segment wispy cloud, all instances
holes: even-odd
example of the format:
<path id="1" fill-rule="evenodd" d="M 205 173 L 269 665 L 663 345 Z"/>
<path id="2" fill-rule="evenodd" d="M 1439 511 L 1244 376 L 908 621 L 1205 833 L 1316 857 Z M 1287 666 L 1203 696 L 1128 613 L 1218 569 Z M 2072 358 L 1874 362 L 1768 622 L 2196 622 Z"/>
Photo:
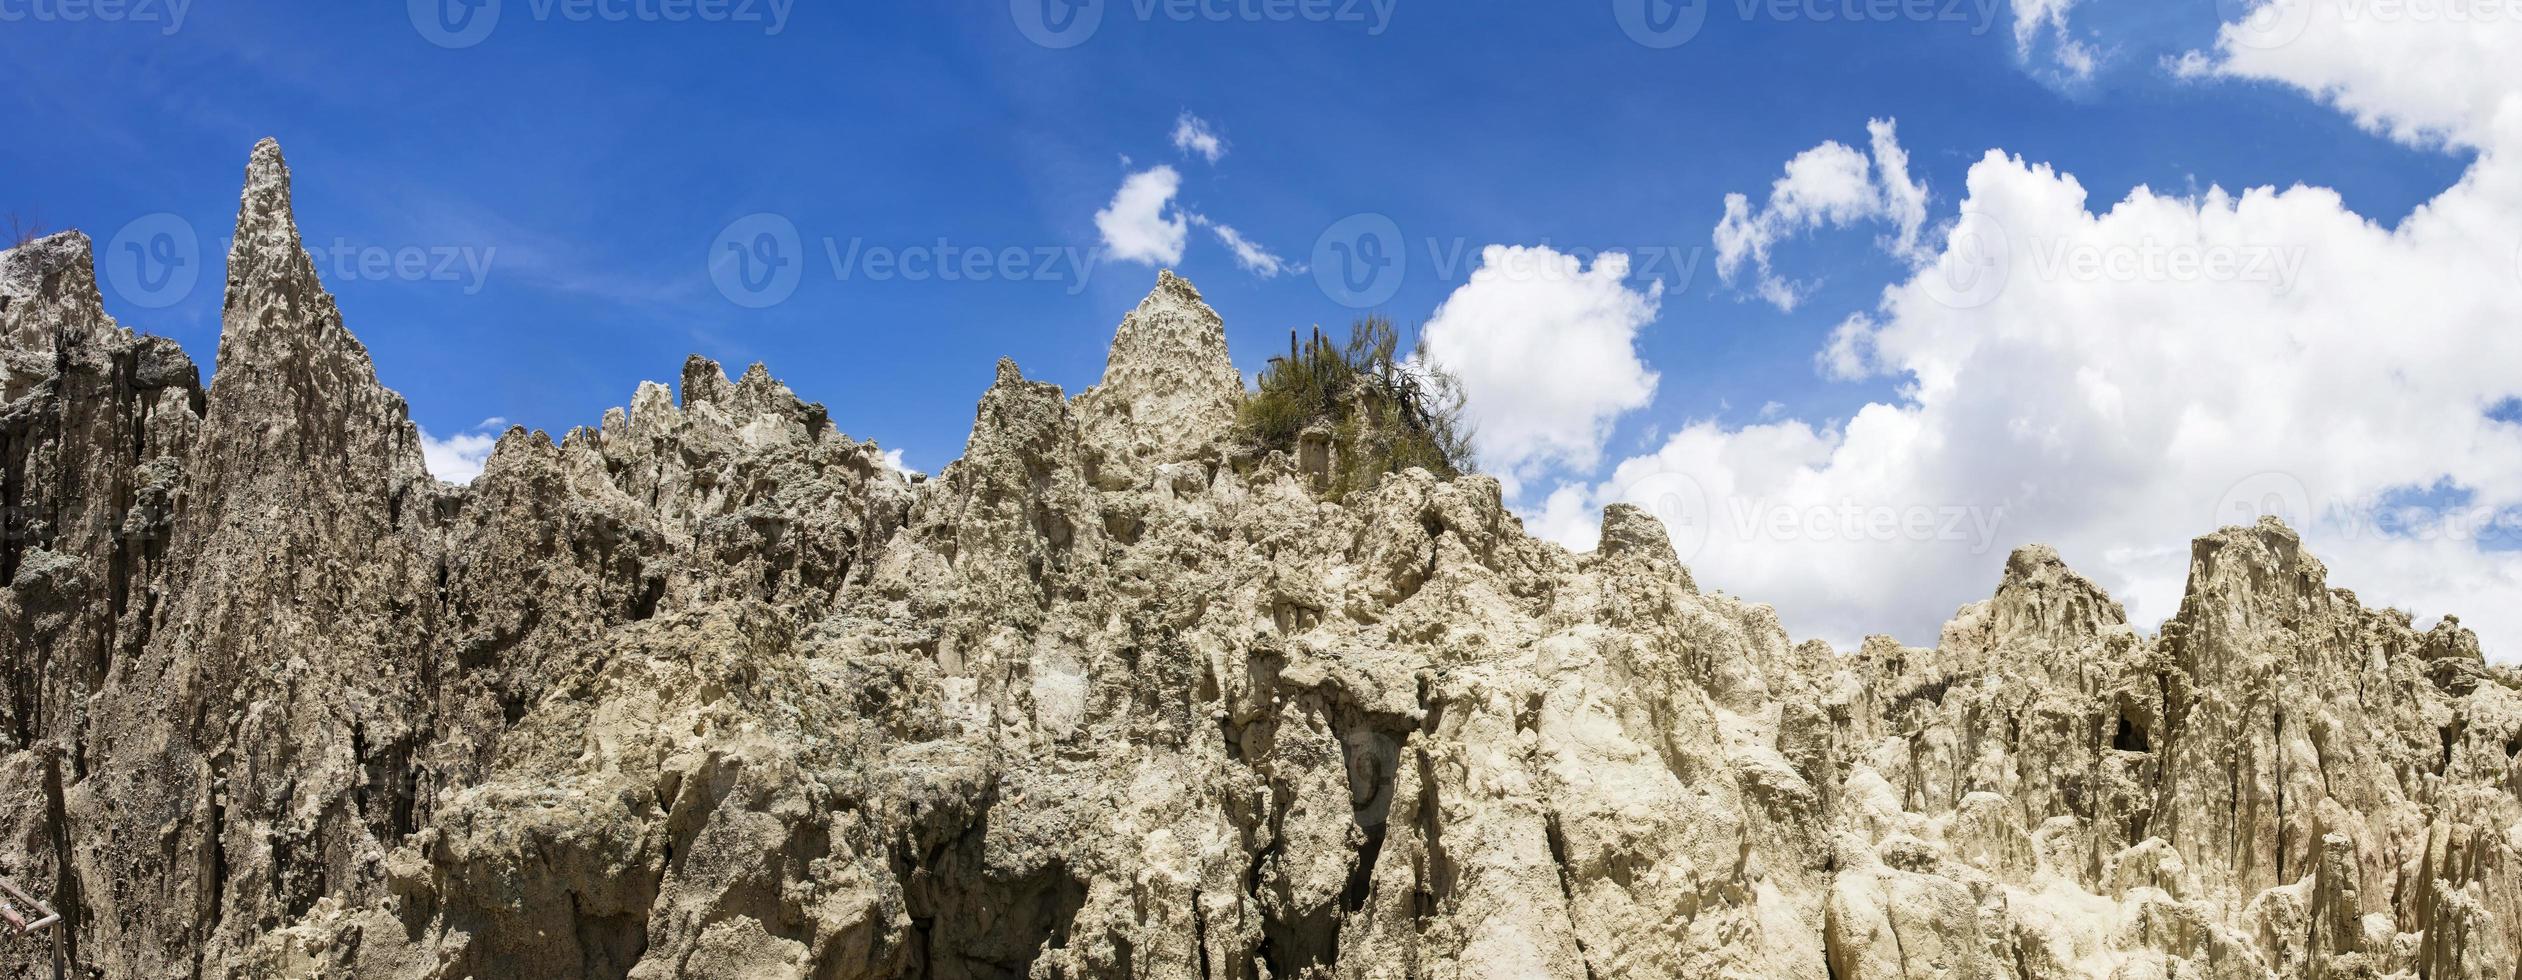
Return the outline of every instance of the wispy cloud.
<path id="1" fill-rule="evenodd" d="M 1213 221 L 1202 215 L 1192 214 L 1188 219 L 1194 224 L 1208 228 L 1231 251 L 1240 267 L 1265 279 L 1272 278 L 1284 272 L 1305 272 L 1303 265 L 1289 262 L 1258 243 L 1251 240 L 1232 226 Z"/>
<path id="2" fill-rule="evenodd" d="M 1178 118 L 1171 136 L 1173 147 L 1187 155 L 1198 156 L 1213 165 L 1226 153 L 1226 144 L 1208 122 L 1185 110 Z"/>

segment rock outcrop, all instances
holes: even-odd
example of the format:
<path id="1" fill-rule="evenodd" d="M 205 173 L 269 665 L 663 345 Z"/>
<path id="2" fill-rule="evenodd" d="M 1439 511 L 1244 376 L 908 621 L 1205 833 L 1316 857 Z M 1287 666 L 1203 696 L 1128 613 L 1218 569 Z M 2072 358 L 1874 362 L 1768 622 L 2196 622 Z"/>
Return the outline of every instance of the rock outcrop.
<path id="1" fill-rule="evenodd" d="M 2514 977 L 2522 966 L 2522 682 L 2449 618 L 2430 629 L 2357 603 L 2282 524 L 2227 528 L 2199 540 L 2182 610 L 2153 635 L 2045 547 L 2013 554 L 1991 599 L 1961 609 L 1932 650 L 1876 639 L 1851 654 L 1791 641 L 1770 608 L 1697 588 L 1654 516 L 1615 506 L 1593 555 L 1530 538 L 1489 479 L 1404 472 L 1331 503 L 1293 460 L 1230 439 L 1242 387 L 1215 313 L 1170 272 L 1121 326 L 1103 383 L 1073 398 L 1001 361 L 961 459 L 916 485 L 756 366 L 734 382 L 705 359 L 564 439 L 511 430 L 470 487 L 429 480 L 400 399 L 382 387 L 300 246 L 278 147 L 262 145 L 248 167 L 216 370 L 206 391 L 181 351 L 106 319 L 76 233 L 0 253 L 0 489 L 7 700 L 0 702 L 0 870 L 61 907 L 58 927 L 0 943 L 9 976 L 136 977 L 1308 978 Z"/>

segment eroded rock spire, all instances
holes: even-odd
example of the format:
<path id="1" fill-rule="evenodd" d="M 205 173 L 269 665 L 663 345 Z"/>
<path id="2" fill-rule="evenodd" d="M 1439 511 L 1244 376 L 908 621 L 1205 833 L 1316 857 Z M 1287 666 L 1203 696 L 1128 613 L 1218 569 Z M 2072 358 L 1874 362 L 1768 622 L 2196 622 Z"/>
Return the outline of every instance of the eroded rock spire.
<path id="1" fill-rule="evenodd" d="M 116 974 L 161 975 L 199 956 L 223 956 L 260 935 L 266 924 L 330 891 L 376 894 L 384 840 L 407 790 L 361 796 L 375 776 L 368 750 L 408 757 L 424 723 L 419 678 L 437 650 L 415 639 L 435 633 L 437 603 L 415 599 L 435 591 L 432 493 L 401 398 L 382 386 L 303 249 L 290 207 L 288 172 L 276 143 L 265 140 L 248 163 L 229 269 L 219 356 L 197 442 L 185 462 L 185 496 L 172 528 L 164 595 L 149 598 L 162 625 L 94 700 L 95 726 L 150 752 L 102 754 L 74 795 L 85 832 L 75 843 L 100 952 Z M 164 844 L 139 851 L 117 844 L 145 836 Z M 304 816 L 330 810 L 343 815 L 315 822 Z"/>
<path id="2" fill-rule="evenodd" d="M 1244 387 L 1227 348 L 1223 322 L 1189 282 L 1168 270 L 1160 272 L 1153 290 L 1116 330 L 1102 382 L 1077 397 L 1077 409 L 1084 439 L 1095 459 L 1095 483 L 1118 488 L 1143 483 L 1151 465 L 1191 458 L 1232 433 Z"/>
<path id="3" fill-rule="evenodd" d="M 0 253 L 0 333 L 0 340 L 13 350 L 53 350 L 59 341 L 88 342 L 114 334 L 115 323 L 105 314 L 95 275 L 91 241 L 82 232 L 71 231 L 54 234 Z"/>
<path id="4" fill-rule="evenodd" d="M 279 478 L 325 480 L 340 474 L 348 493 L 386 495 L 426 474 L 403 400 L 380 383 L 366 349 L 350 331 L 302 245 L 291 202 L 291 176 L 276 140 L 258 142 L 247 165 L 228 269 L 220 345 L 212 384 L 205 464 L 221 472 L 267 464 L 294 468 L 309 460 L 326 459 L 339 463 Z"/>

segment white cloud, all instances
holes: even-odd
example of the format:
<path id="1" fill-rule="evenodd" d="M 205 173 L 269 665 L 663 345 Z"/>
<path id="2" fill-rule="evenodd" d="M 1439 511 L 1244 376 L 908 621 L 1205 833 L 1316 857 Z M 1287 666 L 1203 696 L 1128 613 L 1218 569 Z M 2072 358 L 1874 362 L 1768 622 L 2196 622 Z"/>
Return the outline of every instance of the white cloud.
<path id="1" fill-rule="evenodd" d="M 1169 266 L 1179 264 L 1185 253 L 1190 226 L 1207 227 L 1233 256 L 1239 267 L 1264 279 L 1304 270 L 1304 266 L 1287 260 L 1233 227 L 1178 205 L 1183 176 L 1170 165 L 1159 165 L 1129 175 L 1106 207 L 1095 214 L 1095 222 L 1107 253 L 1114 259 Z M 1177 120 L 1171 139 L 1177 150 L 1213 163 L 1226 153 L 1226 145 L 1209 123 L 1186 111 Z M 1126 170 L 1129 158 L 1122 157 Z"/>
<path id="2" fill-rule="evenodd" d="M 1301 272 L 1305 269 L 1299 264 L 1291 263 L 1259 244 L 1249 239 L 1232 226 L 1212 221 L 1203 215 L 1193 214 L 1188 217 L 1193 224 L 1209 228 L 1233 254 L 1239 267 L 1264 279 L 1273 278 L 1283 272 Z"/>
<path id="3" fill-rule="evenodd" d="M 1721 280 L 1736 285 L 1747 264 L 1755 271 L 1754 292 L 1782 310 L 1792 311 L 1810 290 L 1773 272 L 1770 251 L 1779 242 L 1821 227 L 1844 227 L 1866 221 L 1888 221 L 1895 230 L 1882 244 L 1892 254 L 1914 258 L 1926 213 L 1927 191 L 1923 183 L 1910 179 L 1907 154 L 1898 143 L 1893 120 L 1868 121 L 1872 154 L 1830 140 L 1796 155 L 1773 185 L 1766 203 L 1756 210 L 1747 196 L 1727 194 L 1724 214 L 1713 233 Z"/>
<path id="4" fill-rule="evenodd" d="M 1791 630 L 1846 646 L 1874 630 L 1928 643 L 1955 606 L 1987 596 L 2012 547 L 2046 541 L 2126 603 L 2147 628 L 2174 613 L 2188 569 L 2188 540 L 2276 501 L 2331 568 L 2331 580 L 2372 604 L 2460 615 L 2499 660 L 2522 658 L 2522 551 L 2480 549 L 2471 533 L 2442 533 L 2445 514 L 2398 532 L 2376 529 L 2390 494 L 2445 485 L 2469 490 L 2468 518 L 2522 509 L 2522 431 L 2487 419 L 2489 407 L 2522 392 L 2522 268 L 2522 81 L 2514 78 L 2512 28 L 2476 28 L 2503 38 L 2494 58 L 2470 30 L 2407 22 L 2405 37 L 2324 9 L 2283 52 L 2223 46 L 2218 72 L 2285 80 L 2400 138 L 2475 144 L 2483 149 L 2459 182 L 2391 227 L 2349 211 L 2335 191 L 2305 187 L 2163 196 L 2142 188 L 2097 211 L 2074 176 L 1996 152 L 1971 167 L 1959 210 L 1974 218 L 1942 236 L 1940 260 L 1886 289 L 1877 309 L 1845 320 L 1818 356 L 1827 374 L 1899 378 L 1900 394 L 1839 422 L 1694 423 L 1595 484 L 1560 488 L 1527 516 L 1534 529 L 1589 547 L 1602 504 L 1631 498 L 1665 511 L 1702 584 L 1774 602 Z M 2516 525 L 2492 526 L 2511 546 Z"/>
<path id="5" fill-rule="evenodd" d="M 1208 122 L 1187 111 L 1178 117 L 1171 136 L 1172 146 L 1186 155 L 1198 156 L 1213 165 L 1226 153 L 1226 145 Z"/>
<path id="6" fill-rule="evenodd" d="M 2161 62 L 2164 71 L 2176 79 L 2184 81 L 2195 81 L 2215 75 L 2215 61 L 2202 52 L 2191 50 L 2176 56 L 2165 56 Z"/>
<path id="7" fill-rule="evenodd" d="M 1186 242 L 1188 221 L 1172 204 L 1180 188 L 1180 174 L 1169 166 L 1161 165 L 1128 176 L 1107 207 L 1097 212 L 1094 220 L 1109 256 L 1117 260 L 1166 265 L 1180 263 Z"/>
<path id="8" fill-rule="evenodd" d="M 924 476 L 923 472 L 910 468 L 907 464 L 904 457 L 904 451 L 900 449 L 886 450 L 881 455 L 883 465 L 907 478 Z"/>
<path id="9" fill-rule="evenodd" d="M 433 476 L 449 483 L 468 484 L 478 477 L 507 423 L 504 419 L 494 417 L 485 420 L 468 430 L 445 439 L 433 438 L 425 428 L 420 429 L 425 466 Z"/>
<path id="10" fill-rule="evenodd" d="M 2078 0 L 2013 0 L 2013 33 L 2019 60 L 2037 76 L 2054 83 L 2081 83 L 2091 80 L 2101 60 L 2101 53 L 2088 44 L 2074 37 L 2069 29 L 2068 14 Z M 2046 41 L 2049 64 L 2040 65 L 2037 52 Z"/>
<path id="11" fill-rule="evenodd" d="M 1614 420 L 1651 402 L 1659 377 L 1636 356 L 1635 340 L 1640 329 L 1656 317 L 1663 289 L 1659 281 L 1640 291 L 1626 285 L 1630 261 L 1624 253 L 1604 253 L 1588 268 L 1581 259 L 1542 247 L 1490 246 L 1483 250 L 1481 267 L 1440 306 L 1425 327 L 1428 358 L 1461 378 L 1475 430 L 1475 449 L 1484 467 L 1510 480 L 1533 476 L 1554 463 L 1584 470 L 1596 466 Z"/>
<path id="12" fill-rule="evenodd" d="M 1881 216 L 1895 224 L 1896 234 L 1884 246 L 1895 255 L 1918 258 L 1918 239 L 1927 217 L 1928 191 L 1923 182 L 1912 180 L 1908 166 L 1908 155 L 1898 142 L 1893 120 L 1878 119 L 1868 121 L 1869 138 L 1878 177 L 1876 186 L 1882 196 Z"/>
<path id="13" fill-rule="evenodd" d="M 2368 128 L 2417 145 L 2446 141 L 2475 148 L 2488 148 L 2498 127 L 2512 128 L 2517 94 L 2522 92 L 2522 60 L 2512 56 L 2522 45 L 2522 16 L 2492 16 L 2492 5 L 2477 7 L 2451 0 L 2415 0 L 2402 4 L 2379 4 L 2364 0 L 2262 0 L 2244 17 L 2220 26 L 2213 56 L 2182 57 L 2193 73 L 2275 81 L 2293 85 L 2340 108 Z"/>
<path id="14" fill-rule="evenodd" d="M 1851 315 L 1833 330 L 1824 349 L 1816 355 L 1816 368 L 1824 377 L 1834 380 L 1859 380 L 1871 374 L 1869 366 L 1872 333 L 1877 328 L 1871 318 L 1861 312 Z"/>

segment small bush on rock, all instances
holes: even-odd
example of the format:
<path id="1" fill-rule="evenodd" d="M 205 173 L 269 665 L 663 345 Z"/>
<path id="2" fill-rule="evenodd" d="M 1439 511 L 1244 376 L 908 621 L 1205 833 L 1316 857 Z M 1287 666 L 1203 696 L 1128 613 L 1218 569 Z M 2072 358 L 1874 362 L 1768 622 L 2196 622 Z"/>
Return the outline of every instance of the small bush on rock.
<path id="1" fill-rule="evenodd" d="M 1240 422 L 1245 440 L 1260 451 L 1285 450 L 1310 469 L 1319 468 L 1334 499 L 1372 485 L 1385 474 L 1419 466 L 1444 479 L 1475 470 L 1460 381 L 1426 360 L 1423 344 L 1406 358 L 1399 355 L 1399 332 L 1387 317 L 1370 316 L 1353 323 L 1346 346 L 1336 345 L 1317 327 L 1308 340 L 1292 330 L 1288 355 L 1272 360 L 1242 408 Z"/>

